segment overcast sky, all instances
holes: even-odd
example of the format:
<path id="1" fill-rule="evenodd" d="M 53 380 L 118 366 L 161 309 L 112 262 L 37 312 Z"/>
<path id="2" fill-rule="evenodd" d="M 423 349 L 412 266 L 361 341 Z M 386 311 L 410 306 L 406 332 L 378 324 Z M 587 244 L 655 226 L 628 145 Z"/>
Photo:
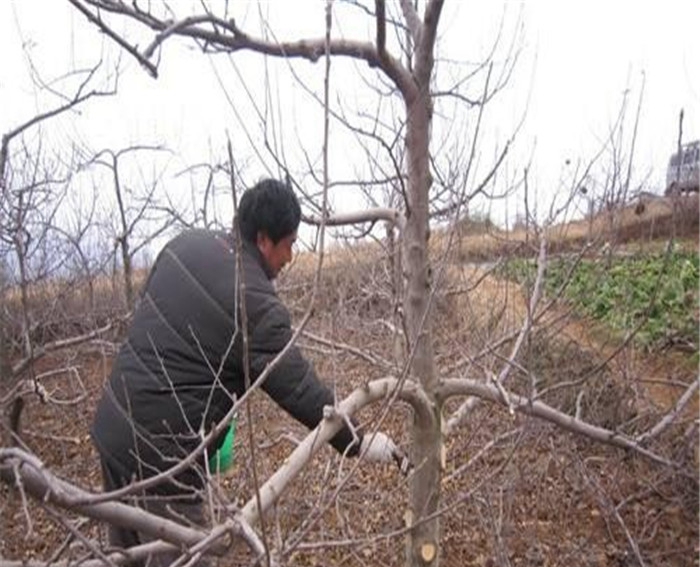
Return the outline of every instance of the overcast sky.
<path id="1" fill-rule="evenodd" d="M 488 48 L 505 10 L 511 26 L 522 15 L 522 53 L 513 83 L 491 125 L 505 135 L 527 109 L 526 120 L 520 139 L 524 154 L 533 154 L 533 169 L 542 194 L 556 190 L 566 162 L 588 158 L 603 140 L 619 111 L 626 92 L 632 109 L 636 108 L 643 83 L 644 91 L 636 164 L 640 173 L 649 173 L 649 190 L 661 192 L 668 157 L 677 143 L 679 109 L 685 108 L 684 140 L 700 138 L 700 44 L 698 40 L 700 2 L 675 0 L 640 2 L 621 0 L 498 2 L 490 0 L 446 1 L 441 28 L 441 54 L 452 59 L 474 60 Z M 215 66 L 199 53 L 172 45 L 164 52 L 160 79 L 153 81 L 130 57 L 123 55 L 124 70 L 116 99 L 90 104 L 75 120 L 77 127 L 63 127 L 63 141 L 77 139 L 96 150 L 106 147 L 117 149 L 134 142 L 151 143 L 165 140 L 170 148 L 187 155 L 185 162 L 205 160 L 211 153 L 210 146 L 222 146 L 227 132 L 235 131 L 237 148 L 248 146 L 245 163 L 252 178 L 267 173 L 250 147 L 261 143 L 260 137 L 248 139 L 231 126 L 237 122 L 218 82 Z M 28 53 L 45 81 L 103 55 L 113 59 L 119 51 L 101 36 L 64 0 L 1 0 L 0 5 L 0 132 L 4 132 L 32 115 L 38 107 L 37 88 L 29 81 Z M 282 37 L 323 35 L 323 1 L 275 2 L 261 3 L 271 16 L 273 29 Z M 287 132 L 300 140 L 306 126 L 295 93 L 282 93 Z M 236 56 L 241 68 L 263 68 L 259 58 Z M 245 106 L 246 93 L 229 82 L 229 95 Z M 230 4 L 246 13 L 254 11 L 254 2 L 237 1 Z M 314 75 L 321 85 L 323 67 L 319 64 L 301 69 Z M 355 89 L 355 82 L 338 80 L 337 89 Z"/>

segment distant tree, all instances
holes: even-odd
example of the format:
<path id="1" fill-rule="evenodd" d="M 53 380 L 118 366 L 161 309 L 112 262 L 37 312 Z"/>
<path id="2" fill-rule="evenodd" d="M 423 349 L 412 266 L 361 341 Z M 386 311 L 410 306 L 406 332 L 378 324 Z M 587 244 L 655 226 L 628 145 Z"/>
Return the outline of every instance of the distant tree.
<path id="1" fill-rule="evenodd" d="M 137 254 L 165 232 L 176 222 L 176 218 L 160 207 L 157 193 L 162 191 L 156 178 L 152 181 L 140 180 L 145 186 L 141 192 L 124 181 L 124 175 L 120 167 L 121 161 L 131 154 L 146 152 L 162 152 L 167 150 L 157 146 L 140 146 L 136 145 L 116 151 L 106 150 L 99 152 L 90 160 L 90 164 L 108 168 L 116 201 L 117 217 L 110 228 L 116 249 L 120 252 L 124 290 L 127 309 L 133 308 L 135 300 L 133 260 Z M 128 179 L 132 179 L 136 176 L 132 173 Z"/>
<path id="2" fill-rule="evenodd" d="M 60 102 L 50 109 L 26 119 L 2 135 L 0 147 L 0 263 L 2 270 L 0 301 L 2 325 L 0 329 L 0 382 L 4 390 L 0 399 L 0 413 L 3 430 L 9 426 L 15 444 L 20 444 L 19 425 L 25 395 L 36 395 L 44 402 L 54 401 L 41 380 L 58 375 L 61 371 L 38 372 L 34 364 L 46 354 L 95 338 L 106 329 L 91 327 L 73 327 L 75 320 L 68 305 L 75 291 L 67 265 L 67 244 L 82 253 L 86 242 L 84 231 L 72 235 L 61 227 L 61 210 L 77 163 L 71 148 L 58 158 L 47 141 L 46 132 L 50 123 L 74 111 L 93 99 L 114 94 L 113 89 L 95 87 L 98 67 L 67 75 L 63 80 L 75 82 L 70 93 L 60 93 L 54 84 L 51 91 Z M 43 91 L 51 90 L 37 78 L 37 87 Z"/>

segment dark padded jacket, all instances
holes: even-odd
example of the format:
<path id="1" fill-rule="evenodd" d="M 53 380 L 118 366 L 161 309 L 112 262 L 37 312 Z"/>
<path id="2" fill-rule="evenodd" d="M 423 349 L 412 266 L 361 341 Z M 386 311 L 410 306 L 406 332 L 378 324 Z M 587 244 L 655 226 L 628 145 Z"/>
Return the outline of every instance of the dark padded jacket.
<path id="1" fill-rule="evenodd" d="M 206 433 L 231 410 L 234 395 L 239 398 L 245 390 L 242 354 L 242 334 L 238 326 L 241 316 L 236 306 L 237 290 L 235 247 L 230 236 L 222 232 L 195 230 L 183 233 L 167 244 L 159 255 L 149 277 L 124 343 L 114 362 L 110 378 L 97 409 L 91 434 L 102 458 L 120 471 L 126 483 L 131 478 L 147 478 L 176 464 L 200 443 L 202 432 Z M 276 295 L 266 262 L 255 246 L 246 242 L 243 246 L 242 262 L 245 290 L 251 384 L 292 337 L 289 312 Z M 286 412 L 311 429 L 321 421 L 324 406 L 333 404 L 333 394 L 318 379 L 310 363 L 304 359 L 296 347 L 292 347 L 263 383 L 262 387 Z M 161 487 L 166 494 L 202 488 L 201 457 L 197 466 L 189 468 L 168 485 Z M 352 455 L 359 451 L 347 426 L 330 441 L 337 450 Z M 222 434 L 209 449 L 210 455 L 224 439 Z"/>

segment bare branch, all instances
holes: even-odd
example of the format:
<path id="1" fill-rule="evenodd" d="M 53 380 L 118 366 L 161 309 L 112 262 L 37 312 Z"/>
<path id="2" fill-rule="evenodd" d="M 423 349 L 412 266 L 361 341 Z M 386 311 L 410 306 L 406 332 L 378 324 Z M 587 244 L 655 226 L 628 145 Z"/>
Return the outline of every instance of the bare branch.
<path id="1" fill-rule="evenodd" d="M 2 136 L 2 144 L 3 148 L 8 144 L 10 140 L 20 134 L 24 131 L 41 122 L 56 116 L 79 105 L 83 102 L 94 96 L 107 96 L 113 94 L 113 92 L 90 91 L 90 92 L 77 96 L 68 102 L 56 108 L 37 115 L 6 133 Z"/>
<path id="2" fill-rule="evenodd" d="M 108 561 L 114 565 L 130 565 L 134 562 L 142 561 L 168 551 L 176 551 L 180 548 L 172 544 L 160 541 L 155 541 L 127 549 L 113 552 L 105 556 Z M 0 559 L 0 567 L 46 567 L 47 562 L 39 560 L 8 560 Z M 105 560 L 98 558 L 79 562 L 81 567 L 105 567 Z M 66 559 L 68 560 L 51 562 L 52 567 L 74 567 L 77 562 L 73 559 Z"/>
<path id="3" fill-rule="evenodd" d="M 414 45 L 419 45 L 422 32 L 422 23 L 415 10 L 411 0 L 400 0 L 401 8 L 405 19 L 411 34 Z"/>
<path id="4" fill-rule="evenodd" d="M 93 97 L 113 95 L 115 91 L 100 91 L 94 90 L 81 94 L 85 84 L 84 82 L 80 87 L 77 94 L 69 101 L 53 109 L 37 115 L 2 135 L 0 142 L 0 186 L 4 186 L 5 180 L 5 172 L 7 165 L 9 143 L 16 137 L 28 129 L 42 122 L 59 115 L 79 105 Z"/>
<path id="5" fill-rule="evenodd" d="M 514 410 L 543 419 L 573 433 L 579 434 L 599 442 L 633 451 L 657 463 L 674 468 L 678 468 L 673 462 L 643 447 L 635 440 L 622 433 L 606 429 L 580 420 L 573 416 L 564 413 L 538 400 L 534 400 L 509 392 L 508 398 Z M 441 399 L 463 395 L 474 396 L 503 405 L 504 401 L 501 391 L 493 385 L 469 379 L 443 379 L 438 388 L 438 393 Z"/>
<path id="6" fill-rule="evenodd" d="M 238 514 L 206 532 L 188 527 L 135 506 L 131 506 L 118 502 L 104 502 L 76 505 L 76 501 L 91 501 L 89 493 L 55 476 L 34 456 L 21 449 L 0 449 L 0 479 L 6 483 L 15 484 L 45 504 L 50 504 L 62 509 L 69 509 L 87 517 L 118 526 L 131 528 L 153 537 L 156 541 L 116 552 L 100 559 L 81 562 L 84 567 L 95 567 L 104 565 L 104 558 L 117 565 L 126 565 L 132 560 L 141 559 L 170 551 L 181 551 L 185 555 L 196 557 L 206 553 L 221 555 L 230 548 L 230 535 L 242 538 L 259 557 L 262 551 L 260 540 L 250 525 Z M 0 567 L 16 567 L 20 565 L 46 565 L 42 563 L 4 561 L 0 559 Z M 51 563 L 59 567 L 67 567 L 73 563 L 69 561 Z"/>
<path id="7" fill-rule="evenodd" d="M 381 59 L 387 55 L 386 48 L 386 9 L 384 0 L 375 0 L 376 14 L 376 45 L 379 56 Z"/>
<path id="8" fill-rule="evenodd" d="M 179 546 L 183 544 L 190 546 L 199 542 L 204 536 L 204 532 L 180 525 L 175 522 L 148 512 L 142 509 L 117 502 L 105 502 L 81 505 L 73 505 L 76 500 L 90 498 L 90 494 L 62 480 L 51 473 L 38 458 L 19 449 L 13 448 L 7 449 L 0 449 L 0 477 L 5 483 L 12 484 L 19 483 L 34 497 L 63 508 L 69 508 L 85 516 L 115 525 L 134 529 Z"/>
<path id="9" fill-rule="evenodd" d="M 426 87 L 433 69 L 433 53 L 435 42 L 437 38 L 437 29 L 444 0 L 430 0 L 426 6 L 421 36 L 420 41 L 417 45 L 417 52 L 415 68 L 415 72 L 422 84 L 425 80 Z"/>
<path id="10" fill-rule="evenodd" d="M 373 355 L 365 351 L 347 344 L 331 341 L 308 331 L 304 331 L 303 336 L 312 340 L 315 342 L 340 350 L 347 352 L 364 360 L 374 365 L 388 369 L 392 366 L 390 363 L 377 355 Z"/>
<path id="11" fill-rule="evenodd" d="M 102 327 L 87 333 L 64 339 L 53 341 L 34 348 L 31 356 L 27 356 L 13 365 L 12 370 L 13 375 L 17 375 L 25 370 L 29 365 L 48 353 L 78 345 L 98 338 L 126 320 L 131 314 L 127 314 L 122 317 L 108 323 Z"/>
<path id="12" fill-rule="evenodd" d="M 229 26 L 228 22 L 219 20 L 215 20 L 212 16 L 208 14 L 204 16 L 194 16 L 188 17 L 174 23 L 161 32 L 157 34 L 155 38 L 143 52 L 143 57 L 150 59 L 158 46 L 162 44 L 166 39 L 191 26 L 201 23 L 210 23 L 214 21 L 222 25 L 226 28 L 235 31 L 234 27 Z"/>
<path id="13" fill-rule="evenodd" d="M 654 427 L 636 438 L 637 442 L 643 444 L 656 437 L 668 428 L 677 418 L 693 397 L 700 384 L 700 379 L 695 379 L 688 387 L 681 397 L 677 401 L 673 409 L 666 414 Z"/>
<path id="14" fill-rule="evenodd" d="M 498 377 L 494 379 L 497 385 L 501 385 L 506 381 L 520 353 L 521 348 L 532 329 L 535 314 L 542 295 L 547 263 L 546 248 L 546 238 L 542 237 L 539 253 L 537 274 L 530 299 L 529 307 L 509 357 L 505 363 Z M 467 398 L 446 422 L 446 435 L 451 434 L 466 419 L 478 402 L 478 398 Z"/>
<path id="15" fill-rule="evenodd" d="M 325 39 L 310 39 L 288 42 L 272 42 L 250 36 L 238 28 L 234 20 L 225 21 L 209 14 L 190 18 L 174 24 L 169 21 L 160 20 L 120 1 L 114 0 L 86 0 L 86 3 L 99 9 L 123 15 L 151 28 L 160 34 L 148 48 L 149 54 L 168 37 L 175 35 L 186 37 L 201 42 L 205 51 L 233 52 L 247 50 L 270 56 L 289 58 L 301 58 L 316 63 L 325 53 L 326 45 Z M 396 59 L 387 53 L 380 55 L 371 43 L 343 39 L 331 41 L 329 45 L 330 55 L 350 57 L 366 61 L 370 67 L 380 67 L 409 101 L 415 97 L 416 89 L 411 77 Z M 149 60 L 104 24 L 100 17 L 90 12 L 77 0 L 68 0 L 74 5 L 110 37 L 147 67 L 152 76 L 156 76 L 157 70 L 151 63 L 144 64 Z M 206 29 L 196 24 L 213 24 L 214 30 Z"/>
<path id="16" fill-rule="evenodd" d="M 349 213 L 338 214 L 332 215 L 324 219 L 320 219 L 314 216 L 303 216 L 303 221 L 309 224 L 320 226 L 323 222 L 327 226 L 338 226 L 364 223 L 369 222 L 375 223 L 379 221 L 386 221 L 393 225 L 401 226 L 403 219 L 399 212 L 394 209 L 377 207 Z"/>
<path id="17" fill-rule="evenodd" d="M 100 17 L 95 15 L 82 5 L 79 0 L 67 0 L 72 4 L 104 33 L 135 58 L 149 73 L 154 78 L 158 78 L 158 72 L 157 67 L 150 62 L 147 57 L 142 56 L 139 52 L 137 48 L 131 45 L 104 23 Z"/>
<path id="18" fill-rule="evenodd" d="M 309 433 L 286 460 L 283 466 L 276 471 L 260 489 L 261 505 L 263 513 L 269 509 L 278 499 L 292 480 L 296 478 L 317 451 L 337 433 L 346 422 L 342 416 L 351 416 L 364 406 L 382 399 L 392 396 L 399 381 L 393 377 L 373 381 L 354 391 L 338 405 L 336 411 L 329 412 L 316 429 Z M 407 382 L 404 387 L 398 394 L 399 398 L 411 404 L 415 411 L 420 415 L 431 412 L 431 404 L 417 386 L 411 382 Z M 254 525 L 258 520 L 258 509 L 255 499 L 250 499 L 241 511 L 242 518 Z"/>

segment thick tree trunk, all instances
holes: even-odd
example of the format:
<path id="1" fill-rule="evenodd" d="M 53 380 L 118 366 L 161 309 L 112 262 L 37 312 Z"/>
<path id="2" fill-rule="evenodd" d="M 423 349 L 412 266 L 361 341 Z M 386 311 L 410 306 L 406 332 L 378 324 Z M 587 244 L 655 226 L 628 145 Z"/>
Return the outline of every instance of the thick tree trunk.
<path id="1" fill-rule="evenodd" d="M 432 319 L 430 311 L 430 271 L 428 254 L 429 220 L 428 208 L 431 179 L 429 168 L 430 104 L 428 89 L 424 88 L 407 107 L 408 201 L 405 231 L 403 240 L 405 265 L 407 278 L 404 300 L 404 307 L 411 358 L 411 378 L 419 382 L 428 398 L 434 404 L 431 419 L 418 416 L 414 417 L 412 457 L 415 469 L 411 485 L 410 512 L 407 519 L 412 524 L 407 545 L 407 564 L 413 566 L 437 566 L 439 561 L 439 519 L 433 516 L 439 507 L 441 476 L 441 445 L 440 409 L 434 396 L 437 383 L 432 340 Z"/>

